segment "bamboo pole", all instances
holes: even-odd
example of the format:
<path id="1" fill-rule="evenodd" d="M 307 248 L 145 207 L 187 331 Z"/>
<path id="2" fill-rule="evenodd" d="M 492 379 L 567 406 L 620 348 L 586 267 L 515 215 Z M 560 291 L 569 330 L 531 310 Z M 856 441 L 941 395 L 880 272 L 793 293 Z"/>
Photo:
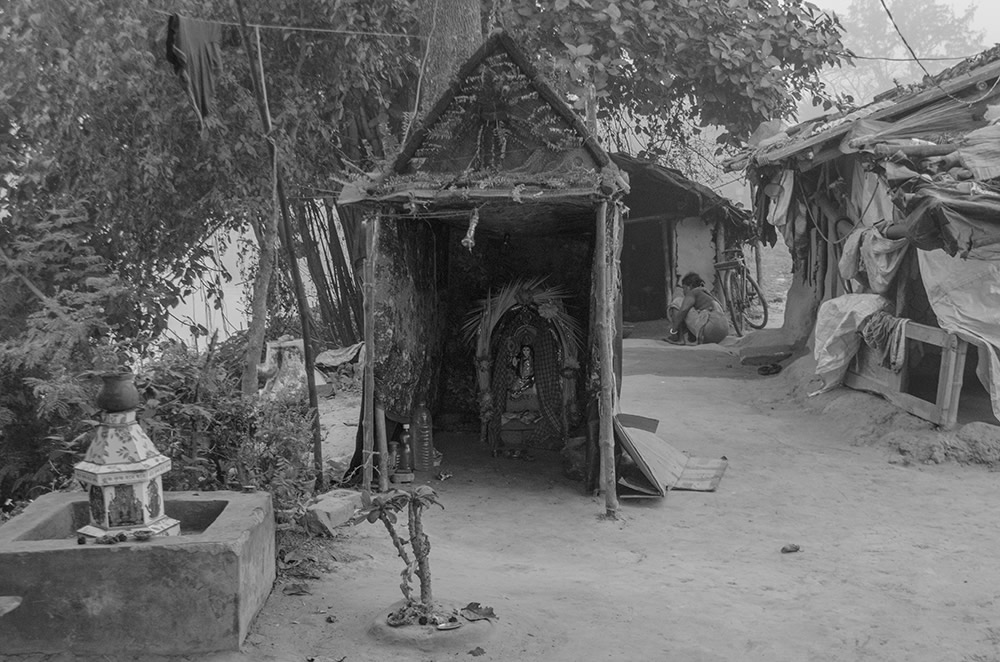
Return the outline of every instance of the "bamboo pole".
<path id="1" fill-rule="evenodd" d="M 374 404 L 374 415 L 375 419 L 374 423 L 379 456 L 379 488 L 380 492 L 385 492 L 389 490 L 388 461 L 388 443 L 386 429 L 385 408 L 379 403 Z"/>
<path id="2" fill-rule="evenodd" d="M 364 372 L 363 453 L 363 490 L 371 492 L 373 468 L 372 457 L 374 449 L 374 365 L 375 361 L 374 334 L 374 273 L 377 218 L 368 218 L 363 223 L 366 250 L 363 271 L 364 275 L 363 290 L 365 358 Z"/>
<path id="3" fill-rule="evenodd" d="M 322 454 L 322 434 L 318 412 L 318 400 L 314 373 L 315 367 L 311 342 L 308 303 L 295 256 L 292 227 L 289 218 L 288 202 L 285 194 L 277 144 L 271 136 L 273 128 L 268 104 L 258 35 L 258 57 L 255 65 L 246 33 L 248 29 L 241 0 L 235 0 L 240 26 L 240 35 L 248 60 L 254 94 L 273 165 L 273 176 L 279 204 L 281 220 L 279 234 L 289 255 L 289 267 L 295 292 L 303 339 L 303 357 L 305 365 L 309 401 L 312 417 L 311 426 L 312 430 L 314 462 L 316 473 L 315 491 L 320 491 L 324 485 L 324 478 Z"/>
<path id="4" fill-rule="evenodd" d="M 613 363 L 613 310 L 610 299 L 614 286 L 610 273 L 610 263 L 613 247 L 609 246 L 607 220 L 608 204 L 604 200 L 598 206 L 596 224 L 595 264 L 597 269 L 598 295 L 597 299 L 596 326 L 600 375 L 600 389 L 598 401 L 600 461 L 601 467 L 601 487 L 605 495 L 606 517 L 617 518 L 619 506 L 617 495 L 614 455 L 614 435 L 613 426 L 615 381 Z"/>

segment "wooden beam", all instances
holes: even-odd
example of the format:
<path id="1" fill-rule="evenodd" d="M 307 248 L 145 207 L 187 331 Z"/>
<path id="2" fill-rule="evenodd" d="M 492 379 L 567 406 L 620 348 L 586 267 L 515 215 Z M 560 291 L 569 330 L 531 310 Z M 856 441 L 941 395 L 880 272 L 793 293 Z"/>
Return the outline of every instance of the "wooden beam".
<path id="1" fill-rule="evenodd" d="M 968 88 L 997 77 L 1000 72 L 1000 61 L 995 61 L 977 69 L 930 87 L 923 91 L 873 112 L 862 119 L 895 121 L 900 117 L 949 95 L 953 95 Z M 734 169 L 745 158 L 754 160 L 758 166 L 762 166 L 779 162 L 789 157 L 833 139 L 838 139 L 849 131 L 855 122 L 846 122 L 820 132 L 807 139 L 797 142 L 793 139 L 788 145 L 766 153 L 743 155 L 732 160 L 732 166 L 726 164 L 727 169 Z M 976 99 L 981 93 L 975 89 Z"/>
<path id="2" fill-rule="evenodd" d="M 365 356 L 363 394 L 364 409 L 363 416 L 364 425 L 363 436 L 363 490 L 370 492 L 373 474 L 374 431 L 373 426 L 375 421 L 374 408 L 374 368 L 375 358 L 374 335 L 374 281 L 376 254 L 376 237 L 378 217 L 368 217 L 363 223 L 366 249 L 363 271 L 364 277 L 364 328 Z"/>
<path id="3" fill-rule="evenodd" d="M 613 308 L 610 301 L 614 291 L 614 284 L 611 277 L 611 264 L 614 248 L 609 241 L 608 216 L 608 203 L 604 200 L 598 205 L 595 228 L 596 240 L 594 260 L 598 292 L 596 317 L 597 321 L 596 329 L 600 375 L 600 388 L 598 399 L 600 463 L 601 487 L 605 495 L 606 517 L 617 518 L 619 506 L 617 495 L 617 484 L 615 468 L 613 423 L 615 386 L 613 344 L 614 327 Z"/>
<path id="4" fill-rule="evenodd" d="M 388 447 L 386 429 L 385 409 L 380 403 L 375 403 L 374 408 L 374 423 L 379 456 L 379 488 L 380 492 L 385 492 L 389 490 Z"/>

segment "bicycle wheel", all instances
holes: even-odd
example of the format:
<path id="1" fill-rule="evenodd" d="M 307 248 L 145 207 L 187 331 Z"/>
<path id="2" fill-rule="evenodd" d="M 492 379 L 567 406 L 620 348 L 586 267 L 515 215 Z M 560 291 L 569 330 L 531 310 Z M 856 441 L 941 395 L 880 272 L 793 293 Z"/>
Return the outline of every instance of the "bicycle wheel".
<path id="1" fill-rule="evenodd" d="M 727 272 L 723 290 L 733 327 L 737 336 L 742 336 L 744 319 L 742 310 L 743 308 L 742 301 L 743 297 L 742 292 L 744 288 L 740 287 L 741 280 L 739 272 L 731 270 Z"/>
<path id="2" fill-rule="evenodd" d="M 744 274 L 744 294 L 743 299 L 744 303 L 743 316 L 749 326 L 755 329 L 761 329 L 766 326 L 768 319 L 768 310 L 766 301 L 759 286 L 753 278 L 748 274 Z"/>

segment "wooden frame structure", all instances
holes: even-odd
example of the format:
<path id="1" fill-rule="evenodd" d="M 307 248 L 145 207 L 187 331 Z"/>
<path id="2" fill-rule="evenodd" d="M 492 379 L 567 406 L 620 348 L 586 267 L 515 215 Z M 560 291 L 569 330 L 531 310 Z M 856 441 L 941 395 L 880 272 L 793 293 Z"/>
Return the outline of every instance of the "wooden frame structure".
<path id="1" fill-rule="evenodd" d="M 377 418 L 391 412 L 402 417 L 412 406 L 411 395 L 434 379 L 435 347 L 443 345 L 442 302 L 431 285 L 421 289 L 421 282 L 436 282 L 440 251 L 475 251 L 477 233 L 547 238 L 552 250 L 559 250 L 560 236 L 586 243 L 592 256 L 588 318 L 580 321 L 587 335 L 580 356 L 589 406 L 588 456 L 601 465 L 587 468 L 587 477 L 598 477 L 607 515 L 614 517 L 618 510 L 613 419 L 617 408 L 621 360 L 615 355 L 621 339 L 621 295 L 622 198 L 628 182 L 581 120 L 533 67 L 528 59 L 502 30 L 495 32 L 460 69 L 456 77 L 403 146 L 391 167 L 373 179 L 362 179 L 343 189 L 338 204 L 358 206 L 366 213 L 364 487 L 370 489 L 376 440 L 380 457 L 385 454 L 383 427 Z M 486 159 L 491 148 L 506 144 L 513 130 L 520 148 Z M 492 131 L 504 137 L 501 143 L 488 143 L 482 137 Z M 379 487 L 385 488 L 383 467 Z"/>
<path id="2" fill-rule="evenodd" d="M 935 402 L 930 402 L 906 392 L 909 376 L 906 365 L 898 372 L 882 367 L 864 344 L 853 361 L 845 378 L 845 384 L 850 388 L 878 393 L 897 406 L 912 414 L 948 429 L 955 427 L 963 382 L 968 343 L 957 336 L 937 328 L 912 322 L 907 323 L 905 333 L 906 341 L 916 341 L 940 347 L 942 351 Z"/>

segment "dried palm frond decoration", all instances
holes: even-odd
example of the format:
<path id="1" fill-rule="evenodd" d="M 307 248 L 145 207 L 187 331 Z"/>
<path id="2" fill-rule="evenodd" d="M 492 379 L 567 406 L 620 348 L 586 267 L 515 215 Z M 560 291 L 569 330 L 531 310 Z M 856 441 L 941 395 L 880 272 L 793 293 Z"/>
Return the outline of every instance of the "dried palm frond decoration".
<path id="1" fill-rule="evenodd" d="M 545 285 L 546 277 L 517 278 L 508 283 L 493 296 L 492 292 L 486 299 L 478 300 L 467 316 L 462 328 L 462 334 L 467 342 L 477 341 L 477 357 L 483 355 L 482 348 L 488 356 L 492 334 L 503 315 L 518 306 L 534 306 L 541 316 L 553 323 L 563 346 L 578 348 L 582 337 L 582 330 L 577 320 L 566 312 L 564 302 L 572 295 L 562 287 Z"/>
<path id="2" fill-rule="evenodd" d="M 558 404 L 558 429 L 565 435 L 566 407 L 573 401 L 576 385 L 576 373 L 579 367 L 578 356 L 582 338 L 582 330 L 577 320 L 568 313 L 564 303 L 571 295 L 564 288 L 546 285 L 544 277 L 517 279 L 508 283 L 495 294 L 477 302 L 468 315 L 462 329 L 463 338 L 471 344 L 475 343 L 477 382 L 479 391 L 483 441 L 496 445 L 495 434 L 500 415 L 506 403 L 496 401 L 499 396 L 493 383 L 493 350 L 495 343 L 494 335 L 506 315 L 530 310 L 547 323 L 559 347 L 562 398 L 559 403 L 545 403 L 544 409 L 550 411 Z"/>

